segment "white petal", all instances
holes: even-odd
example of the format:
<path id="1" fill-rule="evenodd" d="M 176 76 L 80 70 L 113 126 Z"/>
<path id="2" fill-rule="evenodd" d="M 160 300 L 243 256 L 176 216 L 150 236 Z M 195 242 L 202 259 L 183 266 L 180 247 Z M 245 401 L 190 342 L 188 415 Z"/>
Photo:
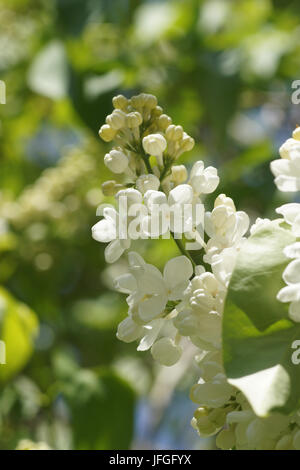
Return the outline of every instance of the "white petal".
<path id="1" fill-rule="evenodd" d="M 217 187 L 219 183 L 219 179 L 216 168 L 210 166 L 203 171 L 199 171 L 194 173 L 190 179 L 190 183 L 197 194 L 202 194 L 200 193 L 207 194 L 212 193 Z"/>
<path id="2" fill-rule="evenodd" d="M 270 166 L 271 168 L 271 170 L 275 177 L 282 175 L 290 175 L 290 161 L 285 159 L 279 159 L 271 162 Z"/>
<path id="3" fill-rule="evenodd" d="M 114 207 L 113 207 L 108 206 L 103 209 L 103 215 L 105 218 L 106 219 L 110 221 L 115 225 L 116 225 L 117 217 L 118 217 L 118 213 Z"/>
<path id="4" fill-rule="evenodd" d="M 222 406 L 228 402 L 233 391 L 233 388 L 228 383 L 224 382 L 225 383 L 205 383 L 194 385 L 191 390 L 191 400 L 200 405 L 204 406 L 208 406 L 214 408 L 218 408 Z"/>
<path id="5" fill-rule="evenodd" d="M 283 192 L 295 192 L 300 190 L 300 178 L 292 176 L 290 176 L 280 175 L 275 178 L 275 183 L 278 189 Z"/>
<path id="6" fill-rule="evenodd" d="M 158 205 L 167 204 L 167 199 L 166 195 L 163 192 L 159 191 L 149 190 L 145 193 L 144 197 L 144 201 L 146 205 L 150 212 L 153 210 L 153 205 Z"/>
<path id="7" fill-rule="evenodd" d="M 289 203 L 283 205 L 276 209 L 276 212 L 282 215 L 287 223 L 292 224 L 293 224 L 296 218 L 300 213 L 300 204 L 298 203 Z"/>
<path id="8" fill-rule="evenodd" d="M 162 275 L 160 271 L 154 266 L 145 264 L 143 267 L 137 268 L 135 267 L 131 270 L 136 279 L 138 285 L 138 289 L 145 294 L 149 295 L 153 295 L 162 293 L 165 291 L 165 287 Z"/>
<path id="9" fill-rule="evenodd" d="M 116 227 L 111 221 L 106 219 L 103 219 L 98 222 L 92 227 L 92 237 L 96 240 L 100 242 L 106 243 L 116 239 L 117 234 Z"/>
<path id="10" fill-rule="evenodd" d="M 114 286 L 119 292 L 126 293 L 131 293 L 137 289 L 137 285 L 136 280 L 133 275 L 129 273 L 125 273 L 114 280 Z"/>
<path id="11" fill-rule="evenodd" d="M 119 259 L 123 253 L 124 251 L 123 247 L 121 245 L 119 240 L 115 240 L 113 241 L 107 245 L 104 251 L 105 259 L 107 263 L 113 263 Z"/>
<path id="12" fill-rule="evenodd" d="M 291 261 L 284 271 L 283 276 L 284 281 L 288 284 L 291 284 L 300 283 L 300 259 L 296 259 L 296 260 Z"/>
<path id="13" fill-rule="evenodd" d="M 175 187 L 175 188 L 170 191 L 168 198 L 169 205 L 177 204 L 191 204 L 193 200 L 193 190 L 191 186 L 187 184 L 182 184 Z"/>
<path id="14" fill-rule="evenodd" d="M 222 325 L 221 318 L 219 315 L 212 313 L 206 314 L 204 313 L 199 315 L 198 322 L 199 320 L 199 331 L 196 332 L 198 336 L 205 341 L 215 344 L 219 342 L 221 335 L 221 329 Z"/>
<path id="15" fill-rule="evenodd" d="M 128 261 L 130 266 L 142 266 L 146 264 L 143 258 L 136 252 L 129 252 L 128 255 Z"/>
<path id="16" fill-rule="evenodd" d="M 127 188 L 129 189 L 121 190 L 115 195 L 115 197 L 118 201 L 120 197 L 126 197 L 127 203 L 128 207 L 129 206 L 133 204 L 141 204 L 142 202 L 142 194 L 137 190 L 133 188 Z"/>
<path id="17" fill-rule="evenodd" d="M 280 290 L 277 295 L 277 299 L 281 302 L 286 303 L 284 302 L 289 302 L 298 300 L 299 296 L 300 285 L 295 284 L 284 287 Z"/>
<path id="18" fill-rule="evenodd" d="M 166 264 L 164 270 L 164 280 L 168 289 L 172 291 L 174 289 L 179 285 L 189 280 L 193 273 L 193 267 L 191 261 L 185 256 L 180 256 L 170 259 Z"/>
<path id="19" fill-rule="evenodd" d="M 296 242 L 288 246 L 284 249 L 284 253 L 286 257 L 291 258 L 296 258 L 300 257 L 300 242 Z"/>
<path id="20" fill-rule="evenodd" d="M 236 240 L 238 237 L 238 239 L 242 237 L 247 231 L 249 227 L 250 221 L 248 214 L 242 211 L 238 211 L 236 214 L 237 218 L 236 232 Z"/>
<path id="21" fill-rule="evenodd" d="M 292 232 L 296 237 L 300 237 L 300 212 L 299 214 L 296 218 L 292 226 Z"/>
<path id="22" fill-rule="evenodd" d="M 118 325 L 117 338 L 127 343 L 134 341 L 140 337 L 143 332 L 144 328 L 143 327 L 138 325 L 133 321 L 131 317 L 127 317 Z"/>
<path id="23" fill-rule="evenodd" d="M 294 302 L 292 302 L 289 307 L 289 315 L 291 319 L 295 322 L 300 322 L 300 300 Z"/>
<path id="24" fill-rule="evenodd" d="M 174 341 L 170 338 L 164 337 L 155 342 L 152 347 L 151 352 L 154 359 L 161 364 L 167 366 L 171 366 L 175 364 L 180 358 L 182 353 L 182 349 L 179 345 L 175 345 Z"/>
<path id="25" fill-rule="evenodd" d="M 156 295 L 158 296 L 153 296 L 144 300 L 140 302 L 138 306 L 138 310 L 139 316 L 142 321 L 146 323 L 151 321 L 160 315 L 163 311 L 166 305 L 167 301 L 167 297 L 162 295 Z"/>
<path id="26" fill-rule="evenodd" d="M 196 162 L 195 163 L 192 168 L 190 174 L 190 178 L 194 177 L 195 175 L 200 174 L 203 172 L 204 168 L 204 162 L 200 160 Z"/>
<path id="27" fill-rule="evenodd" d="M 148 324 L 144 327 L 145 334 L 141 340 L 137 349 L 139 351 L 145 351 L 150 349 L 157 337 L 164 323 L 164 319 L 160 318 L 155 320 L 154 320 Z"/>

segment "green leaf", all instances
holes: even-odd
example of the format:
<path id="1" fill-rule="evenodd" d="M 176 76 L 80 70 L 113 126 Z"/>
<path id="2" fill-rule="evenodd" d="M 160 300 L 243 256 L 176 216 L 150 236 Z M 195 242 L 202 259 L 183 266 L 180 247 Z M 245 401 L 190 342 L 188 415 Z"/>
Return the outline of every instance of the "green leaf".
<path id="1" fill-rule="evenodd" d="M 230 284 L 225 306 L 223 322 L 223 352 L 224 366 L 229 382 L 244 393 L 256 413 L 261 416 L 265 416 L 271 411 L 276 410 L 286 413 L 291 412 L 300 405 L 300 367 L 292 363 L 291 357 L 293 352 L 292 344 L 295 339 L 300 339 L 300 325 L 295 323 L 288 318 L 288 306 L 279 302 L 276 298 L 277 293 L 284 285 L 282 278 L 283 271 L 289 260 L 283 255 L 283 248 L 287 245 L 293 243 L 295 239 L 291 232 L 280 225 L 280 221 L 275 221 L 269 225 L 260 229 L 248 239 L 242 247 L 237 259 L 236 266 Z"/>
<path id="2" fill-rule="evenodd" d="M 97 450 L 128 449 L 131 443 L 133 434 L 134 408 L 135 402 L 135 393 L 128 383 L 122 379 L 114 372 L 109 369 L 102 369 L 98 372 L 85 369 L 81 369 L 77 373 L 64 387 L 64 394 L 70 407 L 72 414 L 72 425 L 74 445 L 76 450 Z"/>
<path id="3" fill-rule="evenodd" d="M 16 301 L 9 293 L 0 287 L 0 339 L 5 343 L 6 359 L 6 363 L 0 365 L 0 383 L 8 380 L 24 368 L 33 351 L 34 341 L 38 331 L 38 321 L 36 316 L 33 311 L 29 309 L 26 305 Z"/>

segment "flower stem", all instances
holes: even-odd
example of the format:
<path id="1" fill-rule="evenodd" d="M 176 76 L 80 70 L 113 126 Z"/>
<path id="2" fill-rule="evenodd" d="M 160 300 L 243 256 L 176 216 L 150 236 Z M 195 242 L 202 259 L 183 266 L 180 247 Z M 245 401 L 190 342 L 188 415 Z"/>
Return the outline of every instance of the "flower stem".
<path id="1" fill-rule="evenodd" d="M 194 261 L 189 253 L 184 247 L 182 240 L 178 239 L 175 238 L 173 232 L 171 232 L 171 234 L 177 246 L 183 255 L 187 257 L 191 262 L 194 268 L 196 267 L 196 265 Z"/>

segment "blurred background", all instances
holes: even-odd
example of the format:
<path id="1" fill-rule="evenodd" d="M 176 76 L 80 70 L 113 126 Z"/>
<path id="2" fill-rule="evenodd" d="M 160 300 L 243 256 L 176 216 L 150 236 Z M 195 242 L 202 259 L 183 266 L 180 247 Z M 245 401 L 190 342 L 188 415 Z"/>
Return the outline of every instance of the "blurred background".
<path id="1" fill-rule="evenodd" d="M 300 121 L 300 105 L 291 104 L 292 82 L 300 77 L 300 6 L 297 0 L 178 0 L 166 1 L 116 0 L 0 0 L 0 79 L 6 83 L 6 105 L 0 105 L 0 338 L 7 343 L 7 365 L 0 365 L 0 449 L 14 449 L 22 438 L 42 441 L 57 449 L 175 449 L 214 448 L 213 440 L 200 440 L 190 424 L 195 406 L 188 399 L 189 386 L 198 379 L 191 351 L 187 350 L 180 364 L 169 368 L 157 367 L 148 353 L 137 353 L 134 345 L 123 344 L 115 338 L 117 324 L 126 316 L 126 299 L 112 290 L 112 276 L 126 267 L 124 259 L 113 266 L 105 266 L 102 245 L 91 239 L 90 227 L 97 221 L 96 207 L 105 200 L 101 194 L 101 182 L 111 178 L 103 164 L 103 155 L 108 149 L 97 136 L 98 129 L 112 109 L 111 98 L 120 92 L 129 97 L 140 92 L 154 93 L 175 124 L 181 124 L 196 141 L 196 147 L 180 160 L 190 166 L 197 158 L 217 167 L 221 178 L 219 190 L 234 198 L 238 209 L 248 211 L 251 217 L 274 217 L 274 207 L 289 200 L 276 192 L 269 166 L 270 160 L 277 157 L 277 149 Z M 152 240 L 134 246 L 148 261 L 160 267 L 177 252 L 170 240 Z"/>

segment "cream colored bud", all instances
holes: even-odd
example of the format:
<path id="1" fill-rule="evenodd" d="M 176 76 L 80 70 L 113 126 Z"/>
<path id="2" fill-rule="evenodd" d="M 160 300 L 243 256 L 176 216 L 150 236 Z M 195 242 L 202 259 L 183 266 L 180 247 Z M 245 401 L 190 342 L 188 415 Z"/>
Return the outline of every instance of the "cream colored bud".
<path id="1" fill-rule="evenodd" d="M 160 185 L 160 181 L 158 177 L 152 174 L 146 174 L 148 175 L 143 175 L 139 176 L 136 182 L 136 188 L 143 194 L 144 194 L 149 190 L 153 190 L 157 191 L 158 190 Z"/>
<path id="2" fill-rule="evenodd" d="M 120 187 L 119 186 L 121 185 L 117 185 L 116 181 L 112 180 L 111 180 L 104 182 L 102 185 L 102 191 L 104 196 L 113 196 L 119 191 Z"/>
<path id="3" fill-rule="evenodd" d="M 195 411 L 193 420 L 192 421 L 192 426 L 196 429 L 197 429 L 200 435 L 204 437 L 205 436 L 209 436 L 214 434 L 216 430 L 216 426 L 210 421 L 209 416 L 209 410 L 203 407 L 200 407 Z"/>
<path id="4" fill-rule="evenodd" d="M 115 109 L 118 109 L 125 110 L 128 104 L 128 100 L 125 96 L 120 94 L 114 97 L 113 98 L 112 102 Z"/>
<path id="5" fill-rule="evenodd" d="M 144 136 L 142 143 L 143 143 L 143 147 L 146 153 L 157 157 L 161 157 L 163 153 L 167 146 L 167 143 L 164 137 L 160 134 L 151 134 L 145 137 Z"/>
<path id="6" fill-rule="evenodd" d="M 188 135 L 189 134 L 184 133 L 183 136 L 183 138 L 181 144 L 181 148 L 183 152 L 189 151 L 192 150 L 195 144 L 195 142 L 193 138 Z"/>
<path id="7" fill-rule="evenodd" d="M 182 138 L 183 136 L 183 130 L 182 126 L 169 125 L 165 132 L 166 136 L 167 139 L 170 140 L 176 141 Z"/>
<path id="8" fill-rule="evenodd" d="M 149 94 L 145 94 L 144 97 L 145 106 L 150 109 L 154 109 L 157 105 L 157 98 L 153 95 Z"/>
<path id="9" fill-rule="evenodd" d="M 300 127 L 296 127 L 296 128 L 293 132 L 292 137 L 296 140 L 300 141 Z"/>
<path id="10" fill-rule="evenodd" d="M 113 129 L 118 130 L 124 127 L 126 119 L 126 114 L 121 110 L 119 109 L 115 109 L 112 114 L 107 116 L 106 121 L 107 124 L 110 125 Z"/>
<path id="11" fill-rule="evenodd" d="M 116 134 L 116 130 L 111 127 L 110 125 L 106 124 L 104 125 L 102 125 L 99 131 L 99 134 L 100 138 L 106 142 L 109 142 L 113 140 Z"/>
<path id="12" fill-rule="evenodd" d="M 145 103 L 145 97 L 144 99 L 145 94 L 141 93 L 143 94 L 136 95 L 131 97 L 130 102 L 131 104 L 134 108 L 139 109 L 143 107 Z"/>
<path id="13" fill-rule="evenodd" d="M 159 129 L 164 130 L 170 125 L 172 124 L 172 120 L 168 115 L 164 114 L 162 114 L 158 119 L 157 123 L 159 128 Z"/>
<path id="14" fill-rule="evenodd" d="M 236 210 L 235 205 L 232 199 L 224 194 L 220 194 L 216 199 L 214 204 L 214 208 L 218 207 L 219 206 L 224 205 L 229 208 L 233 210 L 235 212 Z"/>
<path id="15" fill-rule="evenodd" d="M 114 173 L 123 173 L 126 169 L 128 166 L 128 159 L 126 155 L 122 152 L 118 150 L 112 149 L 109 153 L 105 155 L 104 160 L 104 164 Z"/>
<path id="16" fill-rule="evenodd" d="M 142 124 L 143 120 L 142 116 L 139 112 L 135 111 L 128 114 L 127 113 L 126 119 L 126 123 L 129 128 L 135 128 Z"/>
<path id="17" fill-rule="evenodd" d="M 154 117 L 158 117 L 162 115 L 163 111 L 162 107 L 158 106 L 156 106 L 152 111 L 152 116 Z"/>
<path id="18" fill-rule="evenodd" d="M 175 165 L 177 166 L 173 166 L 171 170 L 171 181 L 172 181 L 177 185 L 184 183 L 187 179 L 188 176 L 186 168 L 184 165 Z"/>

